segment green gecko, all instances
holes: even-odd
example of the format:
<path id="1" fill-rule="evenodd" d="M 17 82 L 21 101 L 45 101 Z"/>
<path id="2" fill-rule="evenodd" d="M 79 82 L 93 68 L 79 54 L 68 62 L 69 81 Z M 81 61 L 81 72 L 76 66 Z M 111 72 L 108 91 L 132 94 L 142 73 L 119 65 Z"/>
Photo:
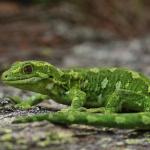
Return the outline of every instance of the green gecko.
<path id="1" fill-rule="evenodd" d="M 96 126 L 112 127 L 125 128 L 131 128 L 150 129 L 150 79 L 142 74 L 128 69 L 120 68 L 88 68 L 66 69 L 61 69 L 54 66 L 46 62 L 42 61 L 36 61 L 30 60 L 28 61 L 22 61 L 14 63 L 10 68 L 2 74 L 2 80 L 5 84 L 16 87 L 22 89 L 35 92 L 40 94 L 30 97 L 28 100 L 24 101 L 17 97 L 12 98 L 15 102 L 17 107 L 25 109 L 33 106 L 46 99 L 51 98 L 55 101 L 62 104 L 71 105 L 68 109 L 61 110 L 57 112 L 23 117 L 16 119 L 15 123 L 22 122 L 27 122 L 47 120 L 54 123 L 67 124 L 84 124 Z"/>

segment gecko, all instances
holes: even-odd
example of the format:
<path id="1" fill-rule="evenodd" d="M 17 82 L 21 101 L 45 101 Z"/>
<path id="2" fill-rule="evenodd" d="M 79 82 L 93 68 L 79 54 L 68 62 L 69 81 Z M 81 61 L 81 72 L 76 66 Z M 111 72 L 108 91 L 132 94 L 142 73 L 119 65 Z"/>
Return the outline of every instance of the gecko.
<path id="1" fill-rule="evenodd" d="M 28 116 L 18 117 L 13 123 L 18 123 L 38 121 L 46 120 L 53 123 L 64 124 L 81 124 L 104 127 L 120 128 L 124 128 L 126 129 L 130 128 L 139 129 L 150 129 L 150 78 L 149 78 L 141 73 L 131 70 L 127 68 L 104 67 L 84 68 L 70 68 L 68 69 L 55 67 L 55 66 L 47 62 L 43 61 L 31 60 L 21 61 L 16 62 L 7 70 L 3 73 L 1 79 L 4 84 L 15 87 L 17 88 L 34 92 L 39 94 L 31 96 L 27 100 L 23 100 L 18 97 L 12 97 L 12 99 L 15 103 L 15 107 L 23 109 L 28 109 L 43 101 L 43 100 L 51 98 L 58 103 L 70 106 L 66 109 L 63 109 L 57 112 L 51 112 L 44 114 L 37 114 L 32 116 Z"/>

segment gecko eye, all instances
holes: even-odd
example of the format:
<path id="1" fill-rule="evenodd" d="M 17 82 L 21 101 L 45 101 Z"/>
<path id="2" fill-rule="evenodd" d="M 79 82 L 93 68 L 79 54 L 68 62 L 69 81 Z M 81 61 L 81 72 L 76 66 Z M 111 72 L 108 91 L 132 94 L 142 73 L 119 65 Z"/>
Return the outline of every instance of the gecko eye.
<path id="1" fill-rule="evenodd" d="M 33 72 L 33 68 L 32 65 L 26 65 L 25 67 L 24 65 L 23 72 L 26 74 L 31 74 Z"/>
<path id="2" fill-rule="evenodd" d="M 52 74 L 51 76 L 50 74 L 49 78 L 53 78 Z"/>

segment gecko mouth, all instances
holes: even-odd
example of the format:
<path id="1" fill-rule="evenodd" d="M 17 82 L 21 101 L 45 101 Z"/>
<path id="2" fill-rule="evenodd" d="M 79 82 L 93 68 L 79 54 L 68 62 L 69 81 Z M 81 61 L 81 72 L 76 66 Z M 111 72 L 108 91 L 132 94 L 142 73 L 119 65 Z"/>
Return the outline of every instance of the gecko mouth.
<path id="1" fill-rule="evenodd" d="M 20 79 L 16 79 L 12 80 L 14 79 L 8 80 L 3 80 L 3 82 L 10 85 L 18 84 L 22 84 L 31 83 L 29 84 L 37 83 L 37 81 L 43 80 L 41 78 L 37 77 L 30 77 L 32 78 Z"/>

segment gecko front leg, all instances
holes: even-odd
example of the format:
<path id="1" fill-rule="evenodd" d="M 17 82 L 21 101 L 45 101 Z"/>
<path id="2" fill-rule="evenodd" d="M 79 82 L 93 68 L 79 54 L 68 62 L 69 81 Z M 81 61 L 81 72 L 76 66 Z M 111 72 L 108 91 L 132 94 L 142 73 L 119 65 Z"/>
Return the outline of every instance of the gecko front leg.
<path id="1" fill-rule="evenodd" d="M 67 94 L 67 98 L 71 100 L 71 106 L 69 108 L 61 110 L 63 111 L 67 111 L 70 110 L 68 111 L 76 110 L 80 110 L 78 111 L 82 110 L 83 107 L 86 101 L 86 93 L 78 89 L 74 88 L 70 90 L 65 94 Z"/>
<path id="2" fill-rule="evenodd" d="M 7 97 L 12 100 L 15 105 L 14 107 L 16 108 L 23 109 L 28 109 L 43 101 L 44 100 L 48 99 L 49 97 L 47 95 L 37 94 L 37 93 L 28 98 L 24 100 L 23 100 L 19 97 L 17 96 Z"/>

